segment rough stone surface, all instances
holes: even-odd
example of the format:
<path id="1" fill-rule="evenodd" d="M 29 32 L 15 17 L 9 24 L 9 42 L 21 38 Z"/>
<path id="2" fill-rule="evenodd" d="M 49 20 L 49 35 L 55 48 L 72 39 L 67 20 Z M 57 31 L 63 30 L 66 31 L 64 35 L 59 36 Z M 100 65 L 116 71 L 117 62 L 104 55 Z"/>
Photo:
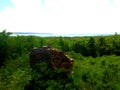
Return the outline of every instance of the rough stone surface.
<path id="1" fill-rule="evenodd" d="M 48 46 L 44 46 L 40 48 L 36 48 L 32 49 L 32 51 L 30 55 L 30 65 L 33 69 L 33 66 L 37 64 L 38 63 L 42 62 L 46 62 L 50 68 L 54 69 L 57 68 L 64 68 L 67 72 L 71 72 L 72 71 L 73 63 L 73 59 L 71 58 L 62 51 L 55 48 L 53 48 Z"/>

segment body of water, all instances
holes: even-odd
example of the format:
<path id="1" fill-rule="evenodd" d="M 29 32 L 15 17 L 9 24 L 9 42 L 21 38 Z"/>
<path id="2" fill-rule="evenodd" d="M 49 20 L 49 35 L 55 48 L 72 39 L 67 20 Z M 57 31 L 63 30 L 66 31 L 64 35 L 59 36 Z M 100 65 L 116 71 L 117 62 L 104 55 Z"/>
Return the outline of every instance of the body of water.
<path id="1" fill-rule="evenodd" d="M 58 37 L 56 36 L 60 37 L 58 36 L 67 37 L 74 37 L 81 36 L 79 37 L 88 36 L 101 36 L 114 35 L 112 34 L 59 34 L 45 33 L 25 33 L 22 32 L 18 33 L 12 33 L 11 36 L 34 36 L 47 37 L 56 37 L 54 36 Z"/>

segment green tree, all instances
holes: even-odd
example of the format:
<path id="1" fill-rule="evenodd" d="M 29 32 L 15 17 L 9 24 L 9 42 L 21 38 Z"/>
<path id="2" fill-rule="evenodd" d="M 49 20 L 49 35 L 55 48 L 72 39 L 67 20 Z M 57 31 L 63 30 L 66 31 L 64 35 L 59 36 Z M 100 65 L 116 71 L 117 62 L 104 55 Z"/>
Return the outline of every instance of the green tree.
<path id="1" fill-rule="evenodd" d="M 95 39 L 92 37 L 91 36 L 88 42 L 88 50 L 89 56 L 91 56 L 96 57 L 97 55 L 96 50 Z"/>
<path id="2" fill-rule="evenodd" d="M 6 50 L 8 49 L 7 40 L 9 36 L 11 33 L 7 32 L 6 31 L 5 29 L 4 31 L 0 32 L 0 68 L 1 66 L 4 62 L 8 56 L 7 55 L 8 51 Z"/>
<path id="3" fill-rule="evenodd" d="M 63 39 L 61 36 L 59 39 L 59 45 L 60 45 L 62 50 L 66 52 L 67 51 L 69 51 L 69 47 L 68 43 L 64 40 Z"/>
<path id="4" fill-rule="evenodd" d="M 76 53 L 80 53 L 84 56 L 88 56 L 88 52 L 86 47 L 84 43 L 82 42 L 78 42 L 80 41 L 76 42 L 73 46 L 73 49 Z"/>
<path id="5" fill-rule="evenodd" d="M 106 53 L 106 42 L 104 37 L 100 37 L 98 43 L 98 51 L 100 56 L 102 56 L 106 54 L 105 51 Z"/>
<path id="6" fill-rule="evenodd" d="M 120 38 L 119 40 L 120 36 L 117 34 L 116 34 L 112 37 L 114 37 L 114 39 L 112 43 L 113 43 L 113 49 L 114 47 L 113 51 L 114 49 L 114 54 L 119 56 L 120 54 Z"/>

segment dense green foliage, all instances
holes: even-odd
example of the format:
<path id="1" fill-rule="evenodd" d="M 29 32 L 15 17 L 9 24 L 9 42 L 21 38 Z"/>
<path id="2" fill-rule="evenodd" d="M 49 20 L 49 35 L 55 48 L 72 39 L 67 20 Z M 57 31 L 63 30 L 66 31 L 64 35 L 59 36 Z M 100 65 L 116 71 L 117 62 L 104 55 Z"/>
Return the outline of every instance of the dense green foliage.
<path id="1" fill-rule="evenodd" d="M 8 49 L 7 51 L 8 47 L 7 40 L 10 34 L 11 33 L 6 33 L 5 29 L 4 31 L 0 33 L 0 66 L 3 64 L 6 59 L 8 54 Z"/>
<path id="2" fill-rule="evenodd" d="M 4 32 L 0 32 L 0 90 L 22 90 L 31 88 L 35 90 L 120 90 L 120 35 L 116 34 L 112 36 L 105 36 L 83 37 L 47 37 L 25 36 L 10 36 L 10 33 L 3 31 Z M 64 76 L 66 75 L 63 69 L 58 69 L 54 71 L 52 71 L 48 68 L 47 67 L 45 63 L 38 64 L 39 71 L 35 72 L 30 68 L 29 60 L 29 56 L 30 52 L 33 47 L 40 47 L 45 45 L 48 45 L 62 50 L 64 51 L 70 56 L 75 59 L 74 60 L 73 73 L 68 76 Z"/>

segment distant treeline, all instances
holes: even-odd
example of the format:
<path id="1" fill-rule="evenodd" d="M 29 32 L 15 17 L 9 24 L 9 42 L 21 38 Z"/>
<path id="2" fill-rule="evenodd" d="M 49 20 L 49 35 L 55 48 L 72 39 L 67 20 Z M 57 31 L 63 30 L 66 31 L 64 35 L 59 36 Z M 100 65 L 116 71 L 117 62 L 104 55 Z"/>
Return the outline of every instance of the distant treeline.
<path id="1" fill-rule="evenodd" d="M 94 57 L 106 55 L 115 55 L 119 56 L 120 54 L 120 35 L 116 34 L 111 36 L 102 36 L 84 37 L 46 37 L 28 36 L 10 36 L 11 33 L 4 31 L 2 32 L 0 32 L 0 57 L 1 63 L 0 63 L 2 66 L 2 62 L 9 58 L 14 59 L 20 56 L 24 53 L 28 53 L 30 52 L 32 48 L 37 47 L 46 46 L 48 45 L 62 50 L 66 52 L 71 52 L 80 53 L 82 55 L 87 57 L 90 56 Z"/>

